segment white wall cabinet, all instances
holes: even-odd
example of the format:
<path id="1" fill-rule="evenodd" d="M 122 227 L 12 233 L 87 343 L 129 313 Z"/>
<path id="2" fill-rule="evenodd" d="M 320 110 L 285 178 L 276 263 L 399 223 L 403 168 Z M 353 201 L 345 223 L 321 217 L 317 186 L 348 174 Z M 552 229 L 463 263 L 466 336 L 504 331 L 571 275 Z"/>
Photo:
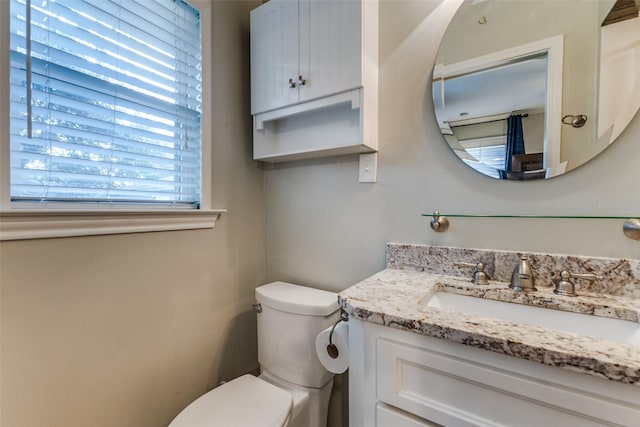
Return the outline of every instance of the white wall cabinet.
<path id="1" fill-rule="evenodd" d="M 377 0 L 272 0 L 251 11 L 251 83 L 252 113 L 254 117 L 254 158 L 267 161 L 277 161 L 337 154 L 374 152 L 377 148 L 377 95 L 378 7 Z"/>
<path id="2" fill-rule="evenodd" d="M 256 114 L 362 87 L 360 53 L 362 23 L 360 17 L 361 5 L 359 1 L 327 0 L 271 0 L 251 13 L 251 44 L 252 113 Z"/>
<path id="3" fill-rule="evenodd" d="M 272 0 L 251 11 L 251 96 L 252 114 L 255 114 L 290 105 L 298 102 L 298 91 L 296 87 L 299 73 L 299 66 L 298 1 L 293 1 Z M 289 82 L 290 78 L 294 85 L 290 87 Z"/>
<path id="4" fill-rule="evenodd" d="M 351 319 L 349 323 L 350 355 L 350 427 L 445 426 L 449 427 L 492 426 L 538 427 L 543 426 L 583 427 L 608 426 L 637 426 L 640 419 L 640 387 L 617 382 L 446 341 Z"/>

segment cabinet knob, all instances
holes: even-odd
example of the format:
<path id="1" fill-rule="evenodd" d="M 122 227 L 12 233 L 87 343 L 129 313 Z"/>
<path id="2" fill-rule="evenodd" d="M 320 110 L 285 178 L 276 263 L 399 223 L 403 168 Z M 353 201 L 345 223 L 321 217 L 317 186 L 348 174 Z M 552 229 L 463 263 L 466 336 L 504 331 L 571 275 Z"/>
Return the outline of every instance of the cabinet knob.
<path id="1" fill-rule="evenodd" d="M 299 75 L 298 79 L 298 83 L 300 86 L 304 86 L 306 84 L 306 80 L 305 78 L 304 80 L 302 75 Z"/>
<path id="2" fill-rule="evenodd" d="M 296 87 L 296 83 L 291 77 L 289 80 L 289 88 L 294 88 Z"/>

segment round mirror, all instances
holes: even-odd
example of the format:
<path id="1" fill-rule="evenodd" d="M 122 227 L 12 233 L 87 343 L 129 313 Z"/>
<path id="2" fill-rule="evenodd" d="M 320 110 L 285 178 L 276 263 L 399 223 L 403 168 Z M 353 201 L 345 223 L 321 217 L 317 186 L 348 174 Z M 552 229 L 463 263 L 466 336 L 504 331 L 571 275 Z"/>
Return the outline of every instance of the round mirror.
<path id="1" fill-rule="evenodd" d="M 527 180 L 550 178 L 575 169 L 597 155 L 616 139 L 640 109 L 640 0 L 602 0 L 592 1 L 572 0 L 544 1 L 464 0 L 461 4 L 445 33 L 437 56 L 433 74 L 433 96 L 436 118 L 445 140 L 462 161 L 479 172 L 498 179 Z"/>

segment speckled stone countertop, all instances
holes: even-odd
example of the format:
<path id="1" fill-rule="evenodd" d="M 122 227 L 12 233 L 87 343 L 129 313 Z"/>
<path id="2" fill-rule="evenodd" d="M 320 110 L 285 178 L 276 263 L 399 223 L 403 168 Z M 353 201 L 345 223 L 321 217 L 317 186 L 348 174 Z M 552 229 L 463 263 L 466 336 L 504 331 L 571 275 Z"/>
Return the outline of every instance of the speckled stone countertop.
<path id="1" fill-rule="evenodd" d="M 463 276 L 449 274 L 460 270 L 456 267 L 449 272 L 443 265 L 451 266 L 461 261 L 482 262 L 490 266 L 491 278 L 500 270 L 508 270 L 492 260 L 505 259 L 514 266 L 519 254 L 513 253 L 515 258 L 506 252 L 433 247 L 429 246 L 388 244 L 387 268 L 340 293 L 339 298 L 342 308 L 357 319 L 476 347 L 516 357 L 640 386 L 640 345 L 625 344 L 598 338 L 516 323 L 472 314 L 429 307 L 426 302 L 437 292 L 446 292 L 566 311 L 570 311 L 640 323 L 640 299 L 636 298 L 636 282 L 640 275 L 636 260 L 584 259 L 572 257 L 573 265 L 587 263 L 593 272 L 599 266 L 598 273 L 607 276 L 607 266 L 624 266 L 628 274 L 626 283 L 602 281 L 597 291 L 616 289 L 617 293 L 593 292 L 593 288 L 580 288 L 577 298 L 553 294 L 552 287 L 544 287 L 544 273 L 537 275 L 537 293 L 516 293 L 509 289 L 507 281 L 491 280 L 489 285 L 481 286 L 470 282 L 471 271 L 462 270 Z M 538 262 L 538 270 L 533 263 L 534 273 L 552 270 L 540 260 L 559 264 L 561 256 L 526 254 Z M 498 273 L 498 279 L 504 278 Z"/>

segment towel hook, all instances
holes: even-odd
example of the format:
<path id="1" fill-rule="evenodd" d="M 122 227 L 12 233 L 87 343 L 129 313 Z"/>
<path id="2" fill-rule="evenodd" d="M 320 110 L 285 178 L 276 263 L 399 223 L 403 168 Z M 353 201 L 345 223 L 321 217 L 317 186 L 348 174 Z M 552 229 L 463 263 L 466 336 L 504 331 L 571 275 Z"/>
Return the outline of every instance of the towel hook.
<path id="1" fill-rule="evenodd" d="M 570 125 L 575 128 L 580 128 L 584 126 L 587 120 L 587 116 L 583 114 L 578 114 L 580 115 L 565 115 L 562 119 L 562 123 Z"/>

